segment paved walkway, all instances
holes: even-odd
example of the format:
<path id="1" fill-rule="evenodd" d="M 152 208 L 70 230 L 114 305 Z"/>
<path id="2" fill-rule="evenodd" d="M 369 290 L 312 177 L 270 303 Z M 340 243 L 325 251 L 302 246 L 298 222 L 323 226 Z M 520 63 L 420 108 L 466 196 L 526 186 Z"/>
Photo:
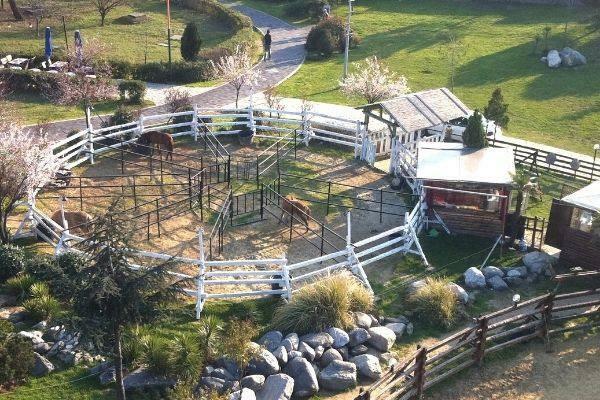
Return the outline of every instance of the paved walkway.
<path id="1" fill-rule="evenodd" d="M 295 27 L 280 19 L 249 7 L 236 3 L 228 3 L 234 9 L 250 17 L 257 29 L 264 33 L 269 28 L 273 37 L 272 48 L 272 60 L 261 62 L 254 67 L 262 70 L 262 78 L 254 88 L 254 92 L 260 92 L 273 85 L 277 85 L 295 73 L 303 63 L 305 55 L 304 43 L 310 27 Z M 203 107 L 222 107 L 235 101 L 235 91 L 228 83 L 192 96 L 192 102 Z M 67 133 L 73 130 L 80 130 L 85 129 L 85 119 L 80 119 L 53 122 L 48 125 L 49 139 L 59 139 L 65 137 Z M 165 105 L 160 105 L 143 109 L 143 115 L 167 113 Z M 250 93 L 249 88 L 243 88 L 240 94 L 240 98 L 247 97 Z M 93 125 L 100 126 L 102 120 L 97 116 L 92 119 Z"/>

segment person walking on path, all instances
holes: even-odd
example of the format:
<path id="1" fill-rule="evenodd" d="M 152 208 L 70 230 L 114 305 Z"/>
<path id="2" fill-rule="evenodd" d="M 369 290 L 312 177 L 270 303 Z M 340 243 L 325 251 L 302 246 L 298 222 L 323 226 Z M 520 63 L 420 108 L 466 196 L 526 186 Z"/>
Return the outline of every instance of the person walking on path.
<path id="1" fill-rule="evenodd" d="M 267 30 L 267 32 L 264 37 L 263 41 L 264 49 L 264 55 L 263 60 L 267 60 L 271 59 L 271 50 L 272 38 L 270 32 L 270 30 Z"/>

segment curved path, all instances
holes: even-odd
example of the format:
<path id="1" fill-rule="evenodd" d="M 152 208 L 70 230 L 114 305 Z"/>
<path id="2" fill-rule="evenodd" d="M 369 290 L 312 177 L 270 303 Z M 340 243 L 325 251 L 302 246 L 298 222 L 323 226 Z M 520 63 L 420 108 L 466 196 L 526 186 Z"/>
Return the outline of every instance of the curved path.
<path id="1" fill-rule="evenodd" d="M 272 56 L 271 60 L 261 62 L 254 67 L 262 70 L 260 82 L 254 87 L 254 92 L 260 92 L 273 85 L 277 85 L 295 73 L 303 63 L 305 56 L 304 43 L 310 27 L 295 27 L 280 19 L 249 7 L 236 3 L 230 3 L 232 8 L 251 18 L 255 27 L 264 33 L 269 28 L 273 37 L 272 48 Z M 229 84 L 223 84 L 205 92 L 191 97 L 192 102 L 203 107 L 221 107 L 235 102 L 235 91 Z M 58 139 L 66 136 L 69 131 L 85 129 L 85 118 L 71 120 L 59 121 L 48 124 L 48 135 L 50 139 Z M 164 113 L 168 112 L 165 105 L 145 108 L 142 113 L 148 115 Z M 240 94 L 240 100 L 250 94 L 249 88 L 243 88 Z M 93 126 L 100 126 L 101 120 L 97 116 L 92 119 Z"/>

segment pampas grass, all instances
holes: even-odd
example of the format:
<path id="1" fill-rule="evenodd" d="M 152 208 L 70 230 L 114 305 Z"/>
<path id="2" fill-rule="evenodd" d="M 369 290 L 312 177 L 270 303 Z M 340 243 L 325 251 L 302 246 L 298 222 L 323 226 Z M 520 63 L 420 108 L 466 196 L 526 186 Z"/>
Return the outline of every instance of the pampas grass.
<path id="1" fill-rule="evenodd" d="M 426 278 L 426 285 L 408 297 L 408 305 L 419 317 L 421 321 L 431 326 L 437 326 L 441 325 L 447 329 L 452 327 L 457 321 L 459 316 L 459 305 L 455 295 L 448 287 L 448 282 L 441 278 Z"/>

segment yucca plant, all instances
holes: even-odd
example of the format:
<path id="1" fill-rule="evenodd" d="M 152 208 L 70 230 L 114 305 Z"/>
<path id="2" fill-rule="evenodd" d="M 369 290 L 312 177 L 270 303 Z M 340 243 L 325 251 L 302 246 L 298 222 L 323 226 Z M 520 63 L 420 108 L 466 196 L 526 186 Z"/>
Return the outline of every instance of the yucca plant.
<path id="1" fill-rule="evenodd" d="M 427 278 L 424 286 L 408 297 L 408 306 L 412 309 L 422 322 L 431 326 L 437 326 L 441 325 L 447 329 L 451 327 L 457 322 L 459 315 L 459 305 L 455 295 L 448 286 L 448 282 L 444 279 L 440 278 Z"/>
<path id="2" fill-rule="evenodd" d="M 145 347 L 143 360 L 148 367 L 150 371 L 163 376 L 168 376 L 173 371 L 173 367 L 170 361 L 170 350 L 168 341 L 158 337 L 150 336 L 145 339 L 144 342 Z"/>
<path id="3" fill-rule="evenodd" d="M 200 320 L 199 337 L 199 347 L 205 361 L 211 361 L 216 354 L 217 344 L 223 329 L 222 326 L 222 321 L 214 315 L 209 315 L 204 317 Z"/>
<path id="4" fill-rule="evenodd" d="M 275 311 L 272 324 L 274 328 L 287 332 L 305 333 L 317 330 L 322 330 L 329 327 L 350 328 L 353 323 L 352 313 L 357 311 L 368 312 L 373 306 L 374 299 L 372 293 L 355 277 L 349 273 L 342 273 L 327 277 L 316 282 L 305 286 L 296 292 L 290 302 L 281 306 Z"/>
<path id="5" fill-rule="evenodd" d="M 183 334 L 175 337 L 170 345 L 170 359 L 169 361 L 172 366 L 172 373 L 179 379 L 185 381 L 190 381 L 198 376 L 202 365 L 202 358 L 198 346 L 197 339 L 190 335 Z"/>
<path id="6" fill-rule="evenodd" d="M 36 321 L 40 321 L 50 319 L 58 314 L 60 311 L 61 306 L 58 300 L 49 294 L 45 294 L 40 296 L 30 298 L 23 302 L 23 306 L 30 319 Z"/>
<path id="7" fill-rule="evenodd" d="M 17 297 L 17 301 L 22 301 L 28 296 L 31 286 L 36 283 L 36 279 L 28 274 L 20 274 L 8 279 L 4 285 L 5 290 L 10 294 Z"/>

